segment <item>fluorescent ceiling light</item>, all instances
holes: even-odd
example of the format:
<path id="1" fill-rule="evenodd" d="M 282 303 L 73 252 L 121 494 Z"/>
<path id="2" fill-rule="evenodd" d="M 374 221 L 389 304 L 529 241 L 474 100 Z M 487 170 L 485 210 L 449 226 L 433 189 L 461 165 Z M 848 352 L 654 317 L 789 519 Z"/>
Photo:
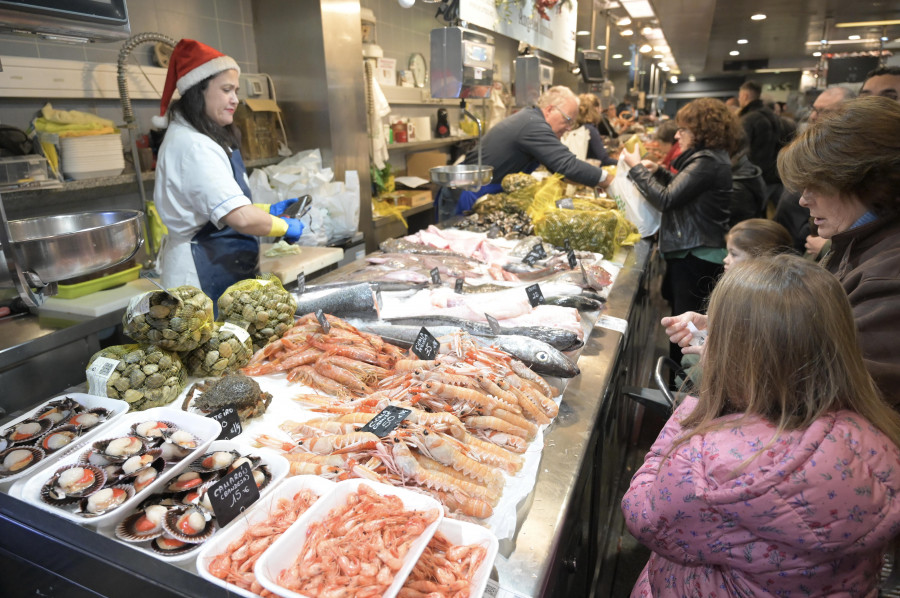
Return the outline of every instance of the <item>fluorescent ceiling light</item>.
<path id="1" fill-rule="evenodd" d="M 747 39 L 738 39 L 736 43 L 740 45 L 746 44 L 749 43 Z"/>
<path id="2" fill-rule="evenodd" d="M 760 73 L 771 73 L 794 72 L 799 72 L 805 70 L 802 68 L 764 68 L 762 69 L 757 69 L 753 72 Z"/>
<path id="3" fill-rule="evenodd" d="M 632 19 L 636 19 L 651 18 L 655 16 L 653 9 L 648 0 L 620 0 L 620 3 Z"/>
<path id="4" fill-rule="evenodd" d="M 620 19 L 616 22 L 617 27 L 618 26 L 626 26 L 631 24 L 631 19 L 628 17 L 624 17 Z"/>
<path id="5" fill-rule="evenodd" d="M 585 36 L 590 34 L 590 32 L 589 31 L 581 30 L 582 31 L 577 31 L 576 34 L 578 36 Z"/>
<path id="6" fill-rule="evenodd" d="M 673 84 L 677 84 L 678 82 L 678 78 L 676 75 L 672 75 L 670 78 L 670 82 Z"/>
<path id="7" fill-rule="evenodd" d="M 855 44 L 876 43 L 880 40 L 876 39 L 869 39 L 851 40 L 824 40 L 812 42 L 806 42 L 805 45 L 810 46 L 828 45 L 849 44 Z"/>
<path id="8" fill-rule="evenodd" d="M 639 52 L 646 54 L 652 51 L 652 47 L 648 44 L 644 44 L 639 48 Z"/>
<path id="9" fill-rule="evenodd" d="M 597 48 L 595 49 L 600 50 L 606 50 L 606 46 L 604 45 L 599 45 L 595 47 Z"/>
<path id="10" fill-rule="evenodd" d="M 693 75 L 689 75 L 688 79 L 690 82 L 694 82 L 696 81 L 696 77 Z"/>
<path id="11" fill-rule="evenodd" d="M 664 58 L 664 55 L 662 54 L 654 54 L 653 57 L 655 59 L 660 60 Z"/>
<path id="12" fill-rule="evenodd" d="M 623 66 L 630 66 L 632 63 L 629 61 L 625 61 L 621 64 L 623 64 Z"/>
<path id="13" fill-rule="evenodd" d="M 629 29 L 625 29 L 620 32 L 620 35 L 625 36 L 631 36 L 634 34 L 633 30 Z"/>
<path id="14" fill-rule="evenodd" d="M 730 51 L 729 54 L 731 56 L 737 56 L 739 55 L 739 51 L 733 50 L 734 51 Z"/>
<path id="15" fill-rule="evenodd" d="M 646 26 L 641 29 L 641 34 L 645 36 L 648 36 L 653 30 L 654 29 L 648 26 Z"/>
<path id="16" fill-rule="evenodd" d="M 751 20 L 757 21 L 762 20 L 764 20 L 768 17 L 764 14 L 760 13 L 750 16 Z"/>
<path id="17" fill-rule="evenodd" d="M 619 59 L 623 57 L 623 55 L 621 54 L 615 54 L 611 56 L 613 57 L 611 58 L 615 59 Z"/>
<path id="18" fill-rule="evenodd" d="M 900 25 L 900 20 L 883 20 L 879 21 L 850 22 L 835 23 L 835 27 L 839 28 L 854 27 L 881 26 L 896 25 Z"/>
<path id="19" fill-rule="evenodd" d="M 815 57 L 819 57 L 823 54 L 821 52 L 817 51 L 811 54 Z"/>
<path id="20" fill-rule="evenodd" d="M 862 36 L 858 35 L 850 35 L 849 37 L 848 35 L 848 40 L 860 40 Z"/>

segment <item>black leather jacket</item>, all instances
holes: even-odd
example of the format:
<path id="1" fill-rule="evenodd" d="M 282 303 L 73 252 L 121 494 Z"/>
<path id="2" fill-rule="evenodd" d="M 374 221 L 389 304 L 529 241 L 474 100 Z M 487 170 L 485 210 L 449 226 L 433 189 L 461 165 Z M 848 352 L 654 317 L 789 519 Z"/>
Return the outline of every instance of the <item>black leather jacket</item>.
<path id="1" fill-rule="evenodd" d="M 649 202 L 662 212 L 659 236 L 659 248 L 663 253 L 703 247 L 725 248 L 725 235 L 728 229 L 732 188 L 732 175 L 730 159 L 726 150 L 701 149 L 692 153 L 675 175 L 663 168 L 658 168 L 653 175 L 641 164 L 631 168 L 628 175 Z"/>

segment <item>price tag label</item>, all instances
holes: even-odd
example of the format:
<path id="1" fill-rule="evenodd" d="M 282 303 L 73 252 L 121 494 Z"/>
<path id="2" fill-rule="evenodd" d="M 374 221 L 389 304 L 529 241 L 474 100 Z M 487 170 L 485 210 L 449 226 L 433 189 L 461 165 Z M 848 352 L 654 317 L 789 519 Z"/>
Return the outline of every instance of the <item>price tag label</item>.
<path id="1" fill-rule="evenodd" d="M 323 309 L 318 309 L 316 312 L 316 317 L 324 333 L 329 334 L 331 326 L 324 314 Z"/>
<path id="2" fill-rule="evenodd" d="M 459 294 L 463 293 L 464 278 L 457 278 L 455 282 L 454 289 L 455 292 Z"/>
<path id="3" fill-rule="evenodd" d="M 525 289 L 529 302 L 532 307 L 545 303 L 544 297 L 538 283 L 529 286 Z"/>
<path id="4" fill-rule="evenodd" d="M 437 354 L 440 344 L 430 332 L 424 327 L 422 327 L 415 340 L 411 348 L 414 354 L 421 360 L 434 360 Z"/>
<path id="5" fill-rule="evenodd" d="M 302 295 L 305 291 L 305 273 L 302 272 L 298 275 L 297 280 L 298 294 Z"/>
<path id="6" fill-rule="evenodd" d="M 568 238 L 565 238 L 564 241 L 564 248 L 566 252 L 568 252 L 572 249 L 570 245 L 570 242 Z"/>
<path id="7" fill-rule="evenodd" d="M 539 256 L 539 259 L 544 259 L 547 255 L 542 243 L 538 242 L 533 246 L 532 251 L 536 251 Z"/>
<path id="8" fill-rule="evenodd" d="M 627 331 L 628 323 L 626 320 L 619 318 L 603 315 L 597 321 L 596 325 L 600 327 L 618 332 L 624 335 Z"/>
<path id="9" fill-rule="evenodd" d="M 246 343 L 250 336 L 246 329 L 233 323 L 229 322 L 225 322 L 220 326 L 220 331 L 228 331 L 232 333 L 241 343 Z"/>
<path id="10" fill-rule="evenodd" d="M 242 433 L 242 427 L 239 415 L 237 411 L 234 407 L 225 407 L 212 413 L 208 416 L 221 424 L 221 431 L 216 440 L 227 440 L 236 437 Z"/>
<path id="11" fill-rule="evenodd" d="M 392 405 L 388 405 L 359 430 L 361 432 L 370 432 L 375 434 L 380 437 L 384 437 L 394 430 L 411 412 L 412 410 Z"/>
<path id="12" fill-rule="evenodd" d="M 567 251 L 567 259 L 570 269 L 574 269 L 577 263 L 577 261 L 574 250 L 573 251 L 570 247 Z"/>
<path id="13" fill-rule="evenodd" d="M 530 252 L 522 258 L 522 262 L 529 266 L 533 266 L 538 259 L 537 254 L 532 251 L 528 251 Z"/>
<path id="14" fill-rule="evenodd" d="M 563 198 L 556 201 L 556 207 L 560 209 L 574 209 L 574 202 L 572 198 L 568 197 L 567 198 Z"/>
<path id="15" fill-rule="evenodd" d="M 88 384 L 88 393 L 95 396 L 107 397 L 107 382 L 119 364 L 119 360 L 103 357 L 97 357 L 86 371 L 86 377 Z"/>
<path id="16" fill-rule="evenodd" d="M 248 463 L 243 463 L 211 487 L 208 496 L 219 526 L 223 527 L 260 498 L 259 490 L 253 478 L 251 467 Z"/>
<path id="17" fill-rule="evenodd" d="M 536 243 L 532 248 L 525 256 L 522 261 L 526 263 L 530 266 L 533 266 L 536 261 L 540 260 L 545 258 L 547 254 L 543 247 L 542 243 Z"/>
<path id="18" fill-rule="evenodd" d="M 497 319 L 490 315 L 485 313 L 486 320 L 493 334 L 498 335 L 501 333 L 501 328 L 499 323 Z"/>
<path id="19" fill-rule="evenodd" d="M 440 285 L 441 281 L 439 269 L 436 267 L 430 270 L 430 274 L 431 280 L 433 284 Z"/>
<path id="20" fill-rule="evenodd" d="M 531 598 L 530 596 L 522 594 L 518 592 L 501 587 L 497 581 L 489 578 L 485 587 L 483 594 L 484 598 Z"/>

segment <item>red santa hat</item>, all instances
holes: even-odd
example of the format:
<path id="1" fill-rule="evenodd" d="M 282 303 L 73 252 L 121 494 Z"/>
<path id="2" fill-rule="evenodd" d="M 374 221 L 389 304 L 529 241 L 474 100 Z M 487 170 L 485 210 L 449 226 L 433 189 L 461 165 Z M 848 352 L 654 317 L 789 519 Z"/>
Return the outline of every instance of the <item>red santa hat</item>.
<path id="1" fill-rule="evenodd" d="M 159 128 L 165 128 L 168 123 L 166 114 L 175 89 L 182 95 L 190 88 L 208 78 L 224 71 L 233 69 L 240 73 L 240 68 L 235 60 L 213 48 L 195 40 L 189 39 L 181 39 L 175 47 L 169 61 L 167 76 L 161 99 L 160 110 L 160 115 L 152 117 L 153 125 Z"/>

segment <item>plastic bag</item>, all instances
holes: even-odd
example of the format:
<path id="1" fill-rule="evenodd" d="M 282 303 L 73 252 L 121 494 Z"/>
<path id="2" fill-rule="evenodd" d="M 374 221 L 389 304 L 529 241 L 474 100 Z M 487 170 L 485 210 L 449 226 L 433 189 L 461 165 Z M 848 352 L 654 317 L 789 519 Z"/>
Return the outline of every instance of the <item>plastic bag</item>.
<path id="1" fill-rule="evenodd" d="M 583 125 L 575 129 L 565 132 L 561 139 L 562 143 L 580 160 L 586 160 L 590 137 L 590 133 Z"/>
<path id="2" fill-rule="evenodd" d="M 140 410 L 166 405 L 174 400 L 186 386 L 187 377 L 182 362 L 176 353 L 164 350 L 154 345 L 127 344 L 107 347 L 94 354 L 89 360 L 87 368 L 88 372 L 89 393 L 93 395 L 122 400 L 127 402 L 131 411 Z M 96 387 L 91 380 L 98 380 L 90 373 L 91 365 L 99 358 L 110 360 L 107 369 L 97 375 L 106 376 L 105 387 Z"/>
<path id="3" fill-rule="evenodd" d="M 200 377 L 221 376 L 227 373 L 234 372 L 248 363 L 253 353 L 252 339 L 247 331 L 231 323 L 223 323 L 215 322 L 212 336 L 208 341 L 192 351 L 182 356 L 182 360 L 190 376 Z"/>
<path id="4" fill-rule="evenodd" d="M 626 216 L 637 228 L 642 237 L 647 237 L 656 233 L 660 226 L 661 212 L 647 201 L 633 182 L 626 176 L 630 169 L 621 156 L 617 168 L 617 175 L 607 189 L 607 194 L 611 197 L 624 209 Z"/>
<path id="5" fill-rule="evenodd" d="M 345 171 L 345 183 L 335 182 L 327 184 L 312 192 L 313 203 L 326 211 L 328 215 L 326 233 L 330 242 L 351 237 L 358 231 L 360 202 L 360 189 L 357 171 Z"/>
<path id="6" fill-rule="evenodd" d="M 631 229 L 630 223 L 626 221 L 619 210 L 589 210 L 556 209 L 545 212 L 535 223 L 535 233 L 551 244 L 561 247 L 565 245 L 567 239 L 572 249 L 591 251 L 611 258 L 626 239 Z"/>
<path id="7" fill-rule="evenodd" d="M 123 330 L 126 335 L 140 343 L 154 344 L 165 350 L 174 351 L 191 351 L 211 338 L 214 320 L 212 300 L 199 289 L 188 284 L 163 291 L 152 291 L 135 296 L 131 299 L 123 317 Z"/>
<path id="8" fill-rule="evenodd" d="M 218 301 L 219 321 L 230 322 L 245 329 L 251 336 L 254 351 L 279 338 L 294 324 L 297 302 L 293 295 L 285 290 L 278 278 L 270 274 L 262 274 L 258 278 L 242 280 L 227 288 Z"/>

